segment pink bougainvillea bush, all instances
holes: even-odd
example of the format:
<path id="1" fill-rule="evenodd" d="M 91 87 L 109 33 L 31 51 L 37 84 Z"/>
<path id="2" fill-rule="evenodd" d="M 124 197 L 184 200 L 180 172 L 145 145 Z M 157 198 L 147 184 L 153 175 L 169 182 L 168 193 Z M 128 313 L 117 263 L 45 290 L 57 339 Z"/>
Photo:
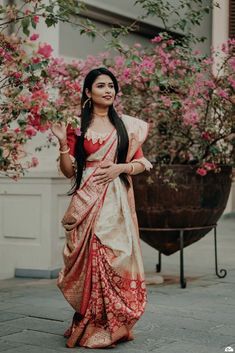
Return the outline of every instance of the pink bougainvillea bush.
<path id="1" fill-rule="evenodd" d="M 173 164 L 187 164 L 198 165 L 197 174 L 206 175 L 208 171 L 213 170 L 218 171 L 221 164 L 235 165 L 235 39 L 229 40 L 216 50 L 212 50 L 212 57 L 205 57 L 199 52 L 177 45 L 174 40 L 166 35 L 159 35 L 152 40 L 152 47 L 145 49 L 138 44 L 129 51 L 127 57 L 119 56 L 111 60 L 111 67 L 119 79 L 122 94 L 121 98 L 122 106 L 129 114 L 139 116 L 151 123 L 151 129 L 145 148 L 149 158 L 160 165 Z M 214 59 L 221 55 L 221 59 L 218 65 L 214 65 Z"/>

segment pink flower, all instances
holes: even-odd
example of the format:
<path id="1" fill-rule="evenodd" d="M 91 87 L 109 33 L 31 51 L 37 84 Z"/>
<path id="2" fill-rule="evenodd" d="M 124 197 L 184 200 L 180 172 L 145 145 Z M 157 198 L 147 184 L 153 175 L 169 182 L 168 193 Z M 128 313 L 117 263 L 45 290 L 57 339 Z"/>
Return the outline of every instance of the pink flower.
<path id="1" fill-rule="evenodd" d="M 117 56 L 115 59 L 115 64 L 118 66 L 122 66 L 123 65 L 125 61 L 123 57 L 121 56 Z"/>
<path id="2" fill-rule="evenodd" d="M 36 167 L 39 163 L 38 159 L 36 157 L 32 157 L 31 164 L 32 167 Z"/>
<path id="3" fill-rule="evenodd" d="M 193 55 L 197 56 L 200 55 L 201 55 L 201 51 L 199 50 L 195 50 L 194 52 L 193 50 Z"/>
<path id="4" fill-rule="evenodd" d="M 205 65 L 209 65 L 213 64 L 213 58 L 207 58 L 203 60 L 203 63 L 207 64 Z"/>
<path id="5" fill-rule="evenodd" d="M 129 68 L 125 68 L 123 72 L 123 76 L 126 78 L 129 78 L 131 75 L 131 70 Z"/>
<path id="6" fill-rule="evenodd" d="M 33 20 L 35 24 L 39 23 L 39 16 L 35 15 L 34 17 L 33 15 Z"/>
<path id="7" fill-rule="evenodd" d="M 220 88 L 218 88 L 217 93 L 217 95 L 225 99 L 228 99 L 229 97 L 228 93 L 224 90 Z"/>
<path id="8" fill-rule="evenodd" d="M 22 77 L 22 73 L 20 72 L 15 72 L 14 75 L 14 77 L 18 79 Z"/>
<path id="9" fill-rule="evenodd" d="M 32 100 L 45 100 L 43 101 L 47 100 L 49 95 L 45 91 L 41 90 L 37 90 L 33 92 L 32 96 Z"/>
<path id="10" fill-rule="evenodd" d="M 167 42 L 168 45 L 173 45 L 175 43 L 173 39 L 169 39 Z"/>
<path id="11" fill-rule="evenodd" d="M 206 86 L 212 89 L 215 89 L 216 87 L 215 82 L 214 84 L 213 80 L 205 80 L 204 83 Z"/>
<path id="12" fill-rule="evenodd" d="M 33 63 L 36 64 L 40 62 L 42 60 L 38 57 L 33 57 L 32 60 Z"/>
<path id="13" fill-rule="evenodd" d="M 228 54 L 228 47 L 227 43 L 223 43 L 221 47 L 221 50 L 226 54 Z"/>
<path id="14" fill-rule="evenodd" d="M 13 58 L 12 57 L 9 53 L 5 53 L 4 57 L 6 61 L 12 61 Z"/>
<path id="15" fill-rule="evenodd" d="M 165 96 L 160 95 L 162 96 L 160 97 L 165 107 L 168 107 L 166 108 L 170 107 L 172 102 L 171 102 L 170 98 L 169 98 Z"/>
<path id="16" fill-rule="evenodd" d="M 228 80 L 231 85 L 235 91 L 235 79 L 234 79 L 231 77 L 229 77 Z"/>
<path id="17" fill-rule="evenodd" d="M 216 169 L 216 165 L 213 163 L 212 163 L 207 162 L 203 164 L 203 169 L 204 167 L 207 171 L 214 170 Z"/>
<path id="18" fill-rule="evenodd" d="M 14 131 L 16 134 L 20 133 L 21 129 L 20 131 L 20 128 L 15 128 Z"/>
<path id="19" fill-rule="evenodd" d="M 193 111 L 189 110 L 188 112 L 187 110 L 183 118 L 184 124 L 188 126 L 189 125 L 194 126 L 200 121 L 200 117 L 196 111 Z"/>
<path id="20" fill-rule="evenodd" d="M 37 133 L 35 129 L 31 126 L 27 126 L 25 130 L 26 135 L 31 138 L 32 137 L 36 135 Z"/>
<path id="21" fill-rule="evenodd" d="M 204 140 L 209 141 L 211 138 L 211 136 L 209 132 L 206 131 L 201 134 L 203 135 L 201 135 Z"/>
<path id="22" fill-rule="evenodd" d="M 229 63 L 234 71 L 235 69 L 235 58 L 231 58 L 229 61 Z"/>
<path id="23" fill-rule="evenodd" d="M 152 43 L 158 43 L 162 41 L 163 37 L 159 35 L 157 36 L 156 36 L 152 39 L 151 40 Z"/>
<path id="24" fill-rule="evenodd" d="M 50 57 L 53 50 L 51 46 L 52 45 L 47 44 L 41 45 L 40 44 L 38 51 L 36 52 L 46 58 L 49 58 Z"/>
<path id="25" fill-rule="evenodd" d="M 39 34 L 35 34 L 37 33 L 33 34 L 30 36 L 30 40 L 32 41 L 36 41 L 39 37 Z"/>
<path id="26" fill-rule="evenodd" d="M 205 176 L 207 174 L 207 170 L 203 168 L 198 168 L 196 172 L 198 174 L 202 176 Z"/>

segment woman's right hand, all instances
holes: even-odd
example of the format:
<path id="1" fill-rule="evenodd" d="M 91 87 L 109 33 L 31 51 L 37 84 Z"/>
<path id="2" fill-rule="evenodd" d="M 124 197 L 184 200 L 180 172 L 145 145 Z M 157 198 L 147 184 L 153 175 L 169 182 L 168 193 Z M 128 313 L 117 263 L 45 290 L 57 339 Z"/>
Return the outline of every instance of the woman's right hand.
<path id="1" fill-rule="evenodd" d="M 66 131 L 67 127 L 65 122 L 57 122 L 52 124 L 51 129 L 52 133 L 61 141 L 66 139 L 67 134 Z"/>

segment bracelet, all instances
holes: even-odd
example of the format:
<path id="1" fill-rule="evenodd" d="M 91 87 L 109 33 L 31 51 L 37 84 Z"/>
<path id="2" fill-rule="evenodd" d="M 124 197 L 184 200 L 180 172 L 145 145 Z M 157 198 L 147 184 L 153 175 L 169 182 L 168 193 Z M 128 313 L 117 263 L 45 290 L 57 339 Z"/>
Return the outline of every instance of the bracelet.
<path id="1" fill-rule="evenodd" d="M 69 152 L 70 150 L 70 148 L 66 149 L 68 150 L 63 151 L 59 150 L 60 154 L 65 154 Z"/>
<path id="2" fill-rule="evenodd" d="M 134 172 L 134 163 L 130 163 L 131 169 L 130 174 L 131 176 Z"/>

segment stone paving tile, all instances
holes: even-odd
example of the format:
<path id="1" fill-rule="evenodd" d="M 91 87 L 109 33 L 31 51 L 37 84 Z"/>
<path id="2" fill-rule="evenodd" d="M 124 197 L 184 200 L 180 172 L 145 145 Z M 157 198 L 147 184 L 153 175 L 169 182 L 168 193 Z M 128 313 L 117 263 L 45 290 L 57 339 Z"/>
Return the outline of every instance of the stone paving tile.
<path id="1" fill-rule="evenodd" d="M 71 309 L 70 311 L 61 309 L 59 310 L 51 306 L 47 306 L 46 302 L 44 306 L 29 305 L 31 306 L 25 304 L 18 307 L 12 309 L 12 311 L 11 315 L 19 315 L 19 317 L 28 316 L 39 318 L 45 318 L 53 320 L 64 321 L 71 318 L 72 315 L 74 311 Z"/>
<path id="2" fill-rule="evenodd" d="M 19 327 L 15 327 L 5 323 L 0 323 L 0 337 L 7 336 L 14 333 L 20 332 L 23 330 Z"/>
<path id="3" fill-rule="evenodd" d="M 68 327 L 68 323 L 66 322 L 58 322 L 58 321 L 42 319 L 29 317 L 24 317 L 26 318 L 18 319 L 10 322 L 9 321 L 8 328 L 17 329 L 21 331 L 25 329 L 28 330 L 32 329 L 35 331 L 43 332 L 48 333 L 60 335 L 62 335 L 64 332 Z M 1 333 L 1 325 L 0 327 L 0 335 Z"/>
<path id="4" fill-rule="evenodd" d="M 18 349 L 19 348 L 19 344 L 17 343 L 7 342 L 2 339 L 0 339 L 0 352 L 4 352 L 8 350 L 14 349 L 14 348 Z"/>
<path id="5" fill-rule="evenodd" d="M 6 311 L 2 311 L 4 310 L 0 311 L 0 322 L 8 321 L 16 319 L 25 317 L 25 315 L 17 313 Z"/>
<path id="6" fill-rule="evenodd" d="M 37 346 L 41 347 L 41 351 L 45 348 L 50 348 L 58 350 L 67 348 L 65 346 L 65 338 L 61 335 L 57 335 L 29 330 L 23 330 L 22 332 L 13 334 L 8 336 L 4 336 L 4 341 L 18 343 L 21 345 Z"/>
<path id="7" fill-rule="evenodd" d="M 22 345 L 14 348 L 11 348 L 7 350 L 4 351 L 4 353 L 55 353 L 59 351 L 57 350 L 47 348 L 43 348 L 38 346 L 26 345 Z M 60 350 L 60 352 L 63 352 L 63 350 Z M 67 348 L 67 353 L 68 353 L 68 349 Z"/>
<path id="8" fill-rule="evenodd" d="M 210 352 L 217 353 L 223 353 L 225 348 L 224 346 L 223 349 L 222 349 L 213 345 L 208 346 L 202 345 L 199 343 L 196 344 L 191 342 L 177 342 L 161 347 L 151 350 L 151 353 L 165 353 L 163 352 L 170 353 L 206 353 Z"/>

